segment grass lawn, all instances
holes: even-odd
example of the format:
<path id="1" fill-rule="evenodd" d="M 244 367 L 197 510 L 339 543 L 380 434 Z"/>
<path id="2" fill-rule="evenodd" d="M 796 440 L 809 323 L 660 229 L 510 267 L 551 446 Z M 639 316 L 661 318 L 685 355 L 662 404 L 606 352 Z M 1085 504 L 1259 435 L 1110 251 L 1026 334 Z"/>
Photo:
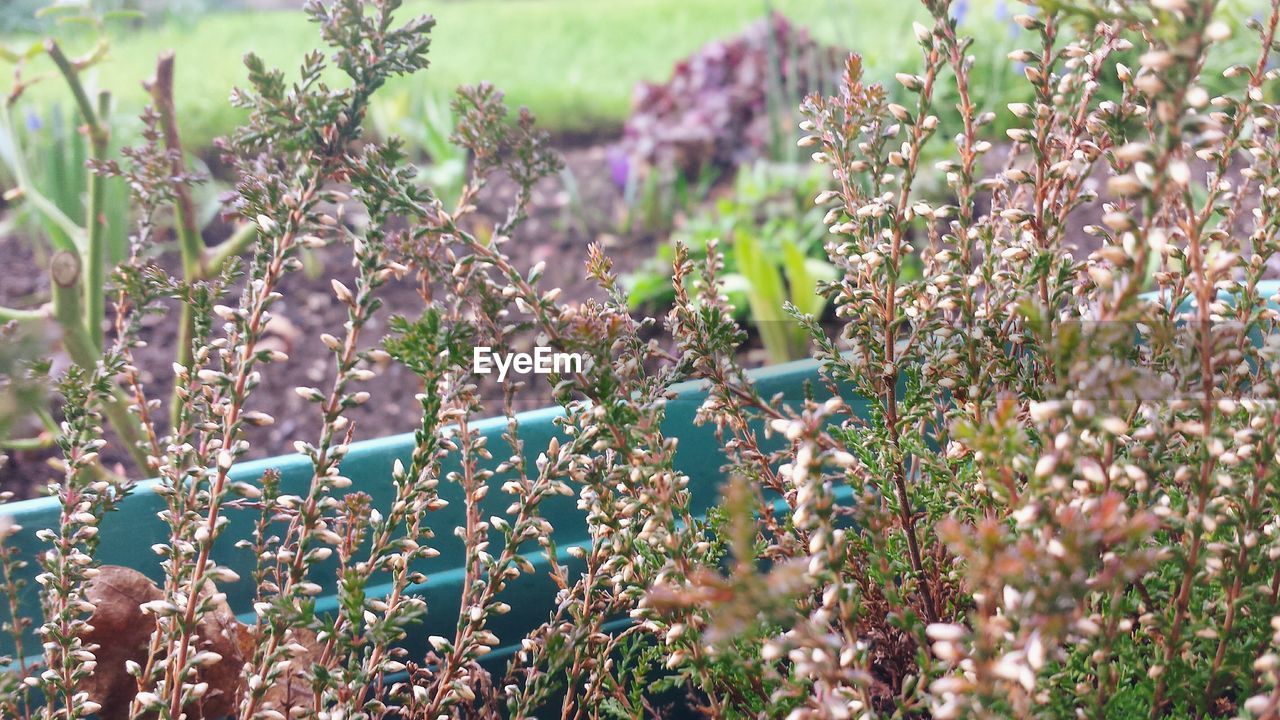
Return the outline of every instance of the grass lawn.
<path id="1" fill-rule="evenodd" d="M 734 34 L 765 13 L 766 0 L 408 0 L 400 16 L 431 12 L 438 20 L 431 53 L 432 67 L 407 82 L 422 83 L 443 93 L 459 85 L 488 80 L 507 92 L 512 105 L 529 105 L 544 126 L 561 131 L 582 131 L 618 125 L 626 118 L 634 85 L 641 80 L 666 80 L 674 62 L 709 41 Z M 227 103 L 229 90 L 245 78 L 240 57 L 250 49 L 289 72 L 305 52 L 317 46 L 317 32 L 300 11 L 217 12 L 143 29 L 118 28 L 113 32 L 111 55 L 92 72 L 93 81 L 114 91 L 120 115 L 135 117 L 146 99 L 139 81 L 151 74 L 157 53 L 169 48 L 177 50 L 177 97 L 181 120 L 189 147 L 200 147 L 236 125 L 240 116 Z M 912 0 L 770 0 L 773 7 L 809 29 L 820 39 L 862 52 L 871 74 L 885 79 L 920 62 L 910 25 L 925 14 L 920 3 Z M 982 101 L 993 109 L 1006 102 L 1011 69 L 1004 56 L 1014 42 L 1008 15 L 1026 10 L 1017 0 L 964 0 L 965 31 L 980 38 L 976 88 Z M 1225 12 L 1238 36 L 1247 33 L 1242 22 L 1264 0 L 1227 0 Z M 28 105 L 66 100 L 65 88 L 57 82 L 42 82 L 29 91 Z M 6 44 L 20 46 L 33 41 L 32 37 L 10 37 Z M 67 38 L 69 47 L 84 49 L 87 39 Z M 41 59 L 30 72 L 50 71 L 50 65 Z"/>
<path id="2" fill-rule="evenodd" d="M 432 67 L 413 80 L 443 92 L 461 84 L 487 80 L 508 92 L 511 103 L 533 108 L 545 126 L 560 130 L 586 130 L 620 123 L 626 116 L 633 87 L 640 80 L 665 80 L 674 62 L 709 41 L 735 33 L 764 14 L 763 0 L 410 0 L 400 14 L 432 13 L 438 20 L 431 53 Z M 227 104 L 229 90 L 244 79 L 240 56 L 251 48 L 271 63 L 291 70 L 304 52 L 317 46 L 317 33 L 300 11 L 214 13 L 153 28 L 118 30 L 113 33 L 111 55 L 93 74 L 94 82 L 113 91 L 121 114 L 135 115 L 146 99 L 139 82 L 150 74 L 157 54 L 168 47 L 177 50 L 177 92 L 181 121 L 193 148 L 232 127 L 239 117 Z M 923 14 L 918 3 L 875 0 L 774 0 L 774 6 L 825 40 L 857 47 L 874 67 L 892 68 L 916 49 L 909 41 L 911 20 Z M 34 103 L 64 98 L 62 85 L 47 81 L 30 90 Z M 6 38 L 10 45 L 29 42 L 32 38 Z M 66 41 L 74 49 L 86 45 L 72 37 Z"/>

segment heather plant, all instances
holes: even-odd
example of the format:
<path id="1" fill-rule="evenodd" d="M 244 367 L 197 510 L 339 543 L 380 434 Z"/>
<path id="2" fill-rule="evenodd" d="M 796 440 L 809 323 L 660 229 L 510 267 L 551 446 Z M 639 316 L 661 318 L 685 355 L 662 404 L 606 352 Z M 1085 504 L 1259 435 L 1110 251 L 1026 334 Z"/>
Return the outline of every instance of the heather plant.
<path id="1" fill-rule="evenodd" d="M 982 127 L 994 121 L 971 98 L 972 40 L 958 36 L 949 3 L 926 3 L 935 21 L 915 28 L 924 69 L 896 78 L 915 100 L 897 105 L 850 60 L 840 94 L 807 99 L 804 145 L 830 170 L 835 186 L 816 200 L 830 207 L 828 254 L 841 272 L 829 288 L 842 328 L 830 336 L 809 316 L 829 396 L 789 412 L 758 396 L 727 352 L 734 332 L 715 287 L 681 295 L 672 319 L 713 391 L 704 416 L 723 430 L 737 469 L 755 490 L 767 574 L 691 576 L 674 562 L 638 613 L 676 654 L 714 646 L 728 662 L 683 664 L 703 689 L 723 681 L 725 691 L 708 690 L 714 710 L 748 711 L 761 702 L 794 704 L 793 717 L 930 714 L 935 717 L 1276 715 L 1259 675 L 1274 666 L 1266 623 L 1277 611 L 1274 532 L 1277 492 L 1272 468 L 1274 301 L 1260 285 L 1274 253 L 1274 111 L 1264 93 L 1275 43 L 1276 9 L 1248 25 L 1261 47 L 1252 63 L 1227 68 L 1231 92 L 1210 94 L 1201 76 L 1207 56 L 1236 29 L 1214 18 L 1214 3 L 1182 2 L 1046 5 L 1016 19 L 1039 43 L 1014 53 L 1036 97 L 1008 108 L 1023 124 L 1010 130 L 1006 167 L 994 171 Z M 955 87 L 962 124 L 952 158 L 936 163 L 954 197 L 943 205 L 920 198 L 921 159 L 938 126 L 934 93 L 945 84 Z M 782 592 L 800 585 L 795 603 L 772 618 L 752 611 L 753 581 Z M 759 418 L 786 440 L 786 450 L 767 453 L 751 422 Z M 1124 90 L 1118 100 L 1100 98 L 1101 78 L 1114 74 Z M 753 627 L 767 637 L 762 646 L 731 642 Z M 922 260 L 922 277 L 905 274 L 911 256 Z M 769 511 L 777 497 L 790 507 L 785 519 Z M 1132 50 L 1139 62 L 1131 68 L 1116 58 Z M 750 695 L 739 678 L 759 678 Z"/>
<path id="2" fill-rule="evenodd" d="M 143 217 L 112 287 L 116 326 L 100 362 L 65 373 L 59 527 L 40 529 L 42 619 L 12 615 L 8 628 L 20 649 L 25 623 L 37 624 L 41 657 L 29 665 L 20 650 L 0 685 L 0 708 L 13 717 L 566 717 L 652 717 L 672 694 L 708 717 L 1277 717 L 1278 517 L 1275 286 L 1264 284 L 1276 246 L 1276 109 L 1266 98 L 1280 2 L 1247 29 L 1260 40 L 1254 61 L 1227 69 L 1228 89 L 1210 94 L 1201 75 L 1214 46 L 1232 33 L 1207 0 L 1041 6 L 1016 20 L 1038 43 L 1016 53 L 1036 101 L 1010 107 L 1018 121 L 1000 167 L 969 85 L 973 40 L 960 36 L 950 3 L 927 0 L 932 22 L 915 27 L 923 70 L 897 78 L 913 103 L 896 104 L 849 59 L 839 91 L 805 99 L 802 143 L 832 180 L 818 196 L 836 278 L 816 289 L 835 309 L 834 325 L 788 306 L 814 343 L 819 379 L 796 405 L 763 395 L 735 358 L 743 336 L 723 289 L 724 257 L 714 241 L 699 262 L 677 246 L 667 344 L 627 311 L 627 296 L 599 247 L 587 259 L 601 298 L 571 305 L 541 283 L 543 266 L 515 267 L 503 248 L 520 237 L 534 182 L 562 168 L 526 111 L 510 118 L 496 89 L 482 85 L 458 92 L 454 139 L 473 159 L 458 203 L 447 206 L 418 181 L 398 141 L 364 142 L 361 125 L 379 86 L 425 67 L 430 18 L 395 22 L 398 0 L 336 0 L 307 6 L 330 52 L 308 55 L 294 80 L 248 56 L 249 88 L 234 96 L 251 118 L 224 148 L 238 179 L 234 209 L 258 229 L 251 260 L 195 283 L 170 277 L 140 254 L 171 191 L 170 157 L 157 130 L 114 171 L 128 177 Z M 285 493 L 276 472 L 234 481 L 230 470 L 246 452 L 245 427 L 274 422 L 253 400 L 261 365 L 286 359 L 260 343 L 284 274 L 298 268 L 301 248 L 339 242 L 350 245 L 353 277 L 331 283 L 348 321 L 317 339 L 333 353 L 328 384 L 297 389 L 324 421 L 317 437 L 296 444 L 313 469 L 302 493 Z M 168 538 L 155 546 L 163 582 L 95 561 L 98 532 L 132 486 L 91 471 L 104 442 L 100 411 L 120 391 L 139 420 Z M 387 361 L 400 362 L 423 381 L 414 450 L 384 477 L 395 497 L 379 506 L 342 470 L 355 430 L 346 416 Z M 512 402 L 522 382 L 506 383 L 498 407 L 487 406 L 467 362 L 472 346 L 508 347 L 525 336 L 591 358 L 585 369 L 552 375 L 558 433 L 534 447 Z M 179 367 L 176 422 L 164 427 L 133 358 L 141 318 L 175 295 L 193 304 L 192 359 Z M 681 472 L 667 419 L 675 382 L 692 377 L 708 390 L 698 420 L 714 428 L 728 457 L 722 502 L 704 517 L 691 500 L 699 478 Z M 425 559 L 454 551 L 464 576 L 459 613 L 439 620 L 416 593 Z M 555 589 L 555 608 L 520 638 L 498 636 L 523 579 L 537 574 Z M 386 338 L 367 336 L 380 288 L 396 279 L 418 285 L 423 313 L 395 319 Z M 939 127 L 933 109 L 943 85 L 960 98 L 953 156 L 929 167 L 920 161 Z M 510 210 L 489 233 L 472 232 L 476 197 L 498 173 L 511 178 Z M 587 539 L 560 549 L 546 507 L 563 495 L 578 505 Z M 253 622 L 243 624 L 228 605 L 224 588 L 240 579 L 254 583 Z M 936 171 L 951 192 L 945 204 L 923 199 L 916 183 Z M 478 420 L 497 411 L 506 420 L 502 446 L 489 444 Z M 14 597 L 16 554 L 2 551 L 0 587 Z M 239 579 L 226 560 L 239 550 L 253 558 L 251 577 Z M 485 657 L 504 642 L 518 647 L 503 670 Z M 426 657 L 409 657 L 403 642 L 429 632 Z M 1104 74 L 1124 87 L 1119 100 L 1098 96 Z M 253 526 L 236 547 L 229 540 L 233 517 Z M 0 538 L 33 531 L 2 525 Z"/>

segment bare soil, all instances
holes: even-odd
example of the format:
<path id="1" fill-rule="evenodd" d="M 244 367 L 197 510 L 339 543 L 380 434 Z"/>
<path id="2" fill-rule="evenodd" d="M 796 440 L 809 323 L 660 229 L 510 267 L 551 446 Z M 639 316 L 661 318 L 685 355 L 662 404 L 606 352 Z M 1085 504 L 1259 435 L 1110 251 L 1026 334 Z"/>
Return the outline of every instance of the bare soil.
<path id="1" fill-rule="evenodd" d="M 605 152 L 611 140 L 563 138 L 560 143 L 576 192 L 570 192 L 563 177 L 548 178 L 536 187 L 529 218 L 507 250 L 518 268 L 545 261 L 544 287 L 561 287 L 564 302 L 580 301 L 601 295 L 585 271 L 588 244 L 603 242 L 619 273 L 629 272 L 653 254 L 657 236 L 639 232 L 623 239 L 613 234 L 622 206 L 622 191 L 611 181 Z M 346 319 L 346 309 L 334 299 L 329 278 L 350 279 L 350 251 L 344 246 L 331 246 L 308 256 L 305 270 L 287 275 L 281 286 L 282 299 L 273 309 L 275 317 L 263 342 L 288 352 L 289 361 L 264 367 L 261 385 L 251 395 L 250 407 L 276 416 L 275 425 L 250 432 L 251 458 L 292 452 L 294 440 L 315 440 L 321 423 L 316 407 L 295 395 L 295 386 L 329 387 L 333 364 L 332 355 L 318 339 L 322 332 L 337 333 Z M 363 388 L 373 394 L 370 401 L 350 414 L 357 441 L 412 431 L 420 420 L 415 394 L 422 390 L 416 376 L 393 362 Z M 0 304 L 31 308 L 47 297 L 46 258 L 33 251 L 33 244 L 10 233 L 0 233 Z M 137 354 L 144 379 L 158 396 L 170 385 L 177 314 L 149 317 L 142 337 L 149 345 Z M 0 469 L 0 489 L 13 491 L 18 498 L 35 495 L 58 474 L 49 462 L 58 454 L 52 449 L 9 452 L 9 463 Z M 424 305 L 414 284 L 408 280 L 388 283 L 379 293 L 385 304 L 370 323 L 364 336 L 366 347 L 382 336 L 392 315 L 418 317 Z M 504 215 L 512 190 L 511 183 L 498 181 L 488 187 L 478 203 L 480 217 L 495 221 Z M 516 396 L 520 411 L 549 404 L 550 388 L 533 382 Z M 105 449 L 102 457 L 116 470 L 137 477 L 126 456 L 116 446 Z M 67 363 L 57 347 L 57 328 L 50 323 L 46 336 L 58 365 Z M 38 429 L 19 421 L 15 436 L 33 435 Z M 165 266 L 177 266 L 171 252 L 160 259 Z M 498 398 L 501 392 L 493 382 L 487 393 Z"/>

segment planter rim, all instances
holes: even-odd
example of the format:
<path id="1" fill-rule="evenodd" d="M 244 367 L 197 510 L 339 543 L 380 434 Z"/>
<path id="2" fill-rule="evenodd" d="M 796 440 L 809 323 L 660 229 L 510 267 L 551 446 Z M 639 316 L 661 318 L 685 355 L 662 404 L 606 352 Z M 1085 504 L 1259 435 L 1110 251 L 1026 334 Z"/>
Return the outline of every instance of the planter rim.
<path id="1" fill-rule="evenodd" d="M 663 433 L 676 441 L 676 467 L 691 478 L 690 513 L 702 518 L 719 496 L 726 457 L 713 424 L 694 422 L 710 387 L 705 380 L 672 384 L 665 406 Z M 424 639 L 437 627 L 451 626 L 460 609 L 465 572 L 457 563 L 462 543 L 444 529 L 464 522 L 465 503 L 458 484 L 444 483 L 440 492 L 451 504 L 436 512 L 434 543 L 441 555 L 422 562 L 426 581 L 407 589 L 427 602 L 430 609 L 423 626 L 398 643 L 414 656 L 429 651 Z M 167 543 L 168 528 L 159 515 L 167 505 L 156 491 L 160 479 L 139 480 L 102 525 L 97 561 L 101 565 L 119 565 L 138 570 L 160 583 L 159 564 L 149 548 L 156 543 Z M 490 627 L 504 641 L 481 661 L 496 664 L 519 648 L 516 641 L 554 613 L 554 588 L 545 569 L 552 560 L 535 546 L 521 551 L 537 570 L 515 579 L 505 592 L 520 599 L 517 611 L 503 616 Z M 19 599 L 19 615 L 37 621 L 41 615 L 36 575 L 40 571 L 38 555 L 48 547 L 33 532 L 56 525 L 62 506 L 55 495 L 1 505 L 0 513 L 25 529 L 10 541 L 27 564 L 19 577 L 27 582 Z M 354 481 L 348 492 L 364 492 L 376 507 L 386 507 L 394 493 L 388 477 L 396 459 L 407 460 L 416 442 L 413 432 L 354 442 L 341 462 L 342 472 Z M 568 553 L 571 548 L 593 542 L 576 497 L 556 497 L 543 502 L 541 514 L 554 525 L 557 551 L 554 561 L 572 573 L 581 572 L 582 562 Z M 808 385 L 819 380 L 818 360 L 805 359 L 747 371 L 762 396 L 785 403 L 803 402 Z M 278 471 L 283 493 L 298 494 L 310 485 L 314 470 L 309 457 L 295 453 L 234 464 L 228 474 L 232 481 L 256 482 L 266 470 Z M 566 439 L 556 420 L 565 414 L 560 406 L 552 406 L 516 414 L 525 452 L 530 463 L 552 438 Z M 235 513 L 219 545 L 218 562 L 236 570 L 242 579 L 252 577 L 253 555 L 229 549 L 253 530 L 253 513 Z M 315 611 L 328 614 L 338 609 L 336 568 L 331 560 L 314 568 L 312 578 L 327 590 L 316 597 Z M 224 587 L 231 610 L 247 625 L 257 621 L 252 607 L 257 587 L 242 581 Z M 496 458 L 505 452 L 508 417 L 498 416 L 470 422 L 471 429 L 487 439 Z M 480 509 L 484 516 L 500 513 L 507 502 L 503 493 L 490 493 Z M 23 654 L 31 664 L 39 662 L 34 626 L 25 632 Z M 372 597 L 387 591 L 386 578 L 374 576 L 366 590 Z M 12 643 L 0 635 L 0 654 L 13 653 Z M 451 455 L 440 474 L 452 471 L 457 459 Z M 490 480 L 491 488 L 501 485 L 501 475 Z"/>
<path id="2" fill-rule="evenodd" d="M 310 461 L 304 456 L 295 452 L 238 462 L 232 466 L 231 473 L 243 477 L 258 477 L 268 470 L 299 464 L 310 465 Z M 810 358 L 768 365 L 748 370 L 748 376 L 757 381 L 780 379 L 797 374 L 809 374 L 817 370 L 820 361 Z M 414 442 L 414 433 L 410 431 L 352 442 L 348 454 L 378 452 L 395 448 Z M 0 516 L 23 514 L 57 508 L 60 504 L 58 498 L 53 496 L 42 496 L 0 504 Z M 521 425 L 547 422 L 564 415 L 563 408 L 553 405 L 517 413 L 515 417 Z M 495 429 L 506 429 L 507 416 L 490 416 L 468 423 L 479 433 L 486 434 Z M 709 383 L 705 380 L 691 380 L 673 384 L 670 389 L 673 393 L 690 394 L 704 391 Z M 153 488 L 162 481 L 157 478 L 147 478 L 130 485 L 129 495 L 153 492 Z"/>

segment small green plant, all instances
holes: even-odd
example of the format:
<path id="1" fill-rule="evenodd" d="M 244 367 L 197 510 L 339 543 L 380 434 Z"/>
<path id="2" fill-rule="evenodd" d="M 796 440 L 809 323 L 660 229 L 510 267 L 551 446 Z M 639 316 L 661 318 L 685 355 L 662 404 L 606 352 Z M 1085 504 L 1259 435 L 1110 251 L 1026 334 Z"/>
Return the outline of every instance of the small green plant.
<path id="1" fill-rule="evenodd" d="M 382 139 L 397 137 L 404 143 L 407 151 L 426 160 L 419 167 L 420 178 L 449 206 L 454 205 L 460 197 L 466 181 L 467 151 L 453 142 L 451 136 L 457 121 L 449 100 L 415 86 L 414 90 L 378 98 L 370 108 L 370 120 L 377 136 Z"/>
<path id="2" fill-rule="evenodd" d="M 781 266 L 782 245 L 790 243 L 809 256 L 820 259 L 824 234 L 820 223 L 824 210 L 813 205 L 812 199 L 822 188 L 821 177 L 806 166 L 760 162 L 739 169 L 734 178 L 732 191 L 717 199 L 710 206 L 692 213 L 679 224 L 671 234 L 671 241 L 660 245 L 654 257 L 625 279 L 632 308 L 647 309 L 669 306 L 674 297 L 669 270 L 677 243 L 684 245 L 696 261 L 705 257 L 707 247 L 714 240 L 729 240 L 738 232 L 758 235 L 762 249 L 774 266 Z M 738 280 L 729 280 L 740 320 L 749 318 L 741 284 Z M 732 254 L 726 259 L 728 273 L 736 273 L 736 258 Z"/>
<path id="3" fill-rule="evenodd" d="M 634 164 L 626 163 L 627 173 L 623 188 L 624 212 L 619 224 L 620 231 L 625 234 L 644 232 L 660 233 L 669 231 L 675 227 L 708 197 L 720 174 L 716 169 L 703 168 L 695 179 L 691 180 L 682 173 L 665 172 L 656 170 L 641 173 Z"/>
<path id="4" fill-rule="evenodd" d="M 130 253 L 126 230 L 128 206 L 113 158 L 110 93 L 102 92 L 91 98 L 83 76 L 108 53 L 106 39 L 99 39 L 86 56 L 70 58 L 57 40 L 49 39 L 22 54 L 7 52 L 2 56 L 15 65 L 15 82 L 0 108 L 0 156 L 12 184 L 4 196 L 27 212 L 45 243 L 35 246 L 49 257 L 51 298 L 37 308 L 0 308 L 0 320 L 31 324 L 53 321 L 61 331 L 62 345 L 73 362 L 87 372 L 96 366 L 105 349 L 104 334 L 108 322 L 106 277 Z M 189 186 L 201 179 L 188 171 L 173 109 L 173 54 L 160 57 L 154 77 L 146 84 L 153 100 L 145 131 L 164 141 L 170 165 L 152 168 L 167 181 L 165 195 L 173 210 L 173 225 L 185 275 L 192 283 L 210 278 L 227 258 L 244 250 L 253 232 L 246 226 L 217 248 L 207 248 L 200 234 L 196 209 Z M 26 90 L 40 78 L 27 79 L 22 71 L 28 62 L 42 54 L 52 62 L 75 107 L 76 127 L 73 131 L 60 112 L 51 113 L 46 126 L 38 119 L 23 128 L 13 117 Z M 139 467 L 145 467 L 145 455 L 134 450 L 143 430 L 137 419 L 125 410 L 127 400 L 116 391 L 102 410 Z M 178 363 L 190 363 L 193 317 L 190 303 L 179 303 L 179 337 L 175 352 Z M 87 21 L 101 29 L 105 19 L 88 6 L 75 19 Z M 0 446 L 30 446 L 31 439 L 0 437 Z M 55 443 L 56 433 L 45 432 L 39 442 Z M 30 408 L 37 417 L 47 418 L 44 409 Z"/>
<path id="5" fill-rule="evenodd" d="M 809 331 L 792 317 L 793 312 L 820 319 L 828 299 L 819 289 L 819 281 L 829 282 L 835 278 L 834 268 L 824 261 L 808 257 L 792 242 L 784 240 L 781 249 L 781 268 L 764 250 L 760 241 L 754 235 L 744 232 L 734 236 L 733 251 L 738 275 L 725 275 L 724 286 L 731 291 L 737 285 L 746 296 L 751 313 L 752 324 L 758 329 L 770 362 L 780 363 L 807 357 L 809 348 Z"/>
<path id="6" fill-rule="evenodd" d="M 762 161 L 739 169 L 731 193 L 715 201 L 711 208 L 693 215 L 674 232 L 670 243 L 660 246 L 655 257 L 626 279 L 631 307 L 639 310 L 667 306 L 675 299 L 669 271 L 677 244 L 683 245 L 695 262 L 704 259 L 712 242 L 722 239 L 731 243 L 733 250 L 726 255 L 722 278 L 725 292 L 733 302 L 736 317 L 758 329 L 771 362 L 783 362 L 805 356 L 808 345 L 807 332 L 784 312 L 784 303 L 791 302 L 803 312 L 821 318 L 827 300 L 817 290 L 817 282 L 833 279 L 835 270 L 821 252 L 825 236 L 821 223 L 825 208 L 813 204 L 813 198 L 822 190 L 822 177 L 806 166 Z"/>

